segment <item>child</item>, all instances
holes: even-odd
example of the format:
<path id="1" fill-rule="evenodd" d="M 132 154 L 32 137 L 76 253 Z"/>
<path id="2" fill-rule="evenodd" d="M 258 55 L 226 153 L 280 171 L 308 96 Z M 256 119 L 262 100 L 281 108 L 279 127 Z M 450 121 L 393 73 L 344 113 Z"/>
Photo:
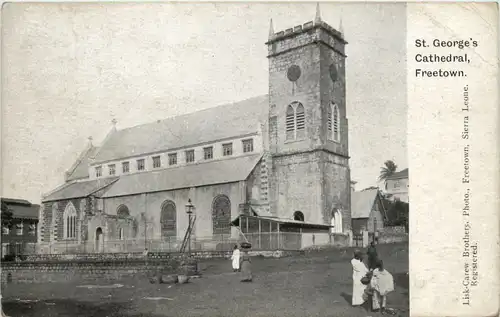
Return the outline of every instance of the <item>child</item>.
<path id="1" fill-rule="evenodd" d="M 384 269 L 383 262 L 382 260 L 378 260 L 373 271 L 373 274 L 370 283 L 373 292 L 372 299 L 372 308 L 373 312 L 381 310 L 383 312 L 385 311 L 386 307 L 387 294 L 394 290 L 394 284 L 393 277 L 388 271 Z"/>
<path id="2" fill-rule="evenodd" d="M 238 245 L 235 245 L 233 249 L 233 253 L 231 258 L 232 262 L 233 273 L 234 272 L 236 272 L 240 270 L 240 250 L 238 249 Z"/>

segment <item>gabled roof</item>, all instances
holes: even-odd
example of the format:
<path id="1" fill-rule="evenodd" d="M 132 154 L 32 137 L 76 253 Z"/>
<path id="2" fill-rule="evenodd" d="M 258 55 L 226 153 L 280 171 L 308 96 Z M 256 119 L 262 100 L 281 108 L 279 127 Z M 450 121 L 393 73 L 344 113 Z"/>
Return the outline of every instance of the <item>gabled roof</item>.
<path id="1" fill-rule="evenodd" d="M 380 199 L 379 188 L 371 188 L 351 193 L 351 218 L 353 219 L 364 218 L 368 218 L 372 210 L 373 205 L 378 197 Z M 385 212 L 381 211 L 384 217 L 385 217 Z"/>
<path id="2" fill-rule="evenodd" d="M 174 149 L 227 138 L 241 136 L 257 132 L 260 123 L 264 123 L 267 118 L 269 105 L 268 96 L 264 95 L 235 103 L 214 107 L 188 114 L 169 118 L 159 121 L 117 131 L 111 135 L 98 152 L 93 163 L 100 163 L 113 160 L 158 152 L 170 149 Z"/>
<path id="3" fill-rule="evenodd" d="M 407 178 L 409 177 L 409 173 L 408 168 L 407 168 L 397 172 L 396 172 L 390 176 L 385 179 L 387 180 L 391 180 Z"/>
<path id="4" fill-rule="evenodd" d="M 68 171 L 66 175 L 66 181 L 70 181 L 87 178 L 89 177 L 88 170 L 89 165 L 90 161 L 89 158 L 91 158 L 98 152 L 99 148 L 94 146 L 90 146 L 83 152 L 74 164 Z"/>
<path id="5" fill-rule="evenodd" d="M 77 182 L 70 183 L 55 191 L 43 198 L 42 202 L 45 202 L 61 200 L 86 197 L 104 188 L 117 181 L 118 177 L 111 177 L 107 178 L 87 181 Z"/>
<path id="6" fill-rule="evenodd" d="M 11 205 L 31 205 L 31 202 L 27 201 L 29 200 L 19 199 L 5 198 L 1 198 L 1 202 L 6 204 L 10 206 Z"/>
<path id="7" fill-rule="evenodd" d="M 36 204 L 31 204 L 28 200 L 16 199 L 2 198 L 1 201 L 7 205 L 9 209 L 12 213 L 14 219 L 38 219 L 39 215 L 39 211 L 40 205 Z"/>
<path id="8" fill-rule="evenodd" d="M 210 185 L 234 182 L 246 180 L 261 158 L 261 154 L 251 155 L 219 160 L 210 162 L 188 165 L 160 170 L 120 176 L 119 180 L 102 196 L 104 198 L 131 195 L 149 192 L 155 192 Z"/>

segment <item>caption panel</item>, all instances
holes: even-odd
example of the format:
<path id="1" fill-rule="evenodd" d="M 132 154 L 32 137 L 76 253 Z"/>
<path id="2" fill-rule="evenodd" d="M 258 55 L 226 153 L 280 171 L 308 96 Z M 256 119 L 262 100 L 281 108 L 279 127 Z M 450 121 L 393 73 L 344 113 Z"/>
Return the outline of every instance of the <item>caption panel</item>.
<path id="1" fill-rule="evenodd" d="M 410 176 L 411 199 L 410 222 L 410 276 L 411 316 L 497 316 L 499 305 L 499 295 L 500 268 L 498 262 L 499 242 L 498 193 L 499 186 L 498 113 L 498 88 L 497 73 L 498 9 L 495 3 L 431 4 L 413 4 L 408 4 L 408 53 L 407 57 L 408 75 L 408 141 L 410 169 L 419 171 Z"/>

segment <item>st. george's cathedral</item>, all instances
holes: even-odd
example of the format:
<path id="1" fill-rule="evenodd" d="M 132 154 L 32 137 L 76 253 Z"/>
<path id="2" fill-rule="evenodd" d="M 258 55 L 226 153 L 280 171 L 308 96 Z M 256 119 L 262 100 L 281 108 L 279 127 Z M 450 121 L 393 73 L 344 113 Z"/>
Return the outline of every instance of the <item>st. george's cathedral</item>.
<path id="1" fill-rule="evenodd" d="M 272 24 L 267 42 L 269 66 L 269 94 L 121 130 L 116 129 L 116 122 L 100 146 L 90 143 L 65 175 L 65 183 L 44 196 L 40 212 L 39 243 L 42 250 L 49 247 L 53 253 L 59 244 L 66 250 L 84 245 L 90 241 L 135 241 L 156 240 L 182 241 L 189 226 L 185 208 L 188 201 L 195 207 L 196 222 L 193 226 L 192 237 L 207 238 L 221 236 L 237 238 L 241 231 L 233 223 L 244 214 L 281 223 L 302 223 L 342 235 L 349 236 L 351 228 L 350 198 L 351 192 L 348 141 L 348 120 L 346 115 L 345 42 L 342 33 L 321 20 L 318 7 L 315 20 L 275 33 Z"/>

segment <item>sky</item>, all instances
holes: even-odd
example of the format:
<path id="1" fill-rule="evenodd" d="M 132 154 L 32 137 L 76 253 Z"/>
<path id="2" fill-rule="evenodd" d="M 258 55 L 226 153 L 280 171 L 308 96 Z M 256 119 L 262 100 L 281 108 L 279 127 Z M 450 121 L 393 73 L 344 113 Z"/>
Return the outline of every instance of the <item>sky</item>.
<path id="1" fill-rule="evenodd" d="M 62 184 L 64 175 L 87 144 L 90 135 L 98 146 L 111 128 L 111 120 L 115 118 L 120 129 L 253 97 L 268 94 L 268 66 L 266 42 L 271 18 L 276 32 L 314 20 L 316 3 L 126 3 L 35 4 L 9 3 L 3 5 L 2 16 L 1 155 L 2 197 L 27 199 L 38 204 L 43 194 Z M 376 185 L 383 161 L 394 160 L 400 169 L 407 168 L 406 8 L 404 3 L 321 3 L 321 18 L 336 29 L 341 23 L 347 42 L 346 55 L 347 114 L 349 122 L 349 140 L 351 179 L 358 182 L 356 190 Z"/>

